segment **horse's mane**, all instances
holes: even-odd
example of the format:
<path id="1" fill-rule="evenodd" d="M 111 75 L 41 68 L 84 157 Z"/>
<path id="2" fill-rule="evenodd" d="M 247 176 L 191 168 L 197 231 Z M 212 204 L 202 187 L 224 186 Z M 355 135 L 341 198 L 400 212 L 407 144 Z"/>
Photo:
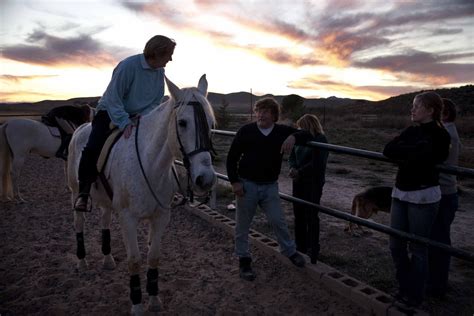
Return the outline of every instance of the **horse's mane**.
<path id="1" fill-rule="evenodd" d="M 181 100 L 182 104 L 186 104 L 192 99 L 193 95 L 199 103 L 201 103 L 206 114 L 212 118 L 212 123 L 215 123 L 215 116 L 212 107 L 207 99 L 200 93 L 198 89 L 193 87 L 194 88 L 185 88 L 180 91 L 184 94 L 184 97 L 182 101 Z M 173 99 L 175 98 L 171 98 L 171 102 L 173 102 L 173 106 L 176 106 L 176 100 Z"/>
<path id="2" fill-rule="evenodd" d="M 197 101 L 203 105 L 203 108 L 207 115 L 209 115 L 212 119 L 212 123 L 216 124 L 215 123 L 215 115 L 212 107 L 208 100 L 197 90 L 199 89 L 192 87 L 194 88 L 184 88 L 180 91 L 184 94 L 183 100 L 180 100 L 178 107 L 181 107 L 181 105 L 186 104 L 191 100 L 193 96 L 197 99 Z M 157 112 L 163 112 L 159 114 L 167 117 L 171 115 L 175 107 L 177 106 L 176 101 L 173 97 L 169 97 L 166 101 L 162 103 L 144 116 L 151 116 Z"/>
<path id="3" fill-rule="evenodd" d="M 143 119 L 159 124 L 158 122 L 166 122 L 166 126 L 171 139 L 176 139 L 176 117 L 179 111 L 184 109 L 183 105 L 188 104 L 193 98 L 201 104 L 207 116 L 208 116 L 212 119 L 211 126 L 215 126 L 215 115 L 211 105 L 207 99 L 201 93 L 196 87 L 192 87 L 190 88 L 185 88 L 181 89 L 182 99 L 177 101 L 173 97 L 169 97 L 169 99 L 162 103 L 151 111 L 143 116 Z M 174 142 L 169 144 L 173 153 L 179 153 L 177 143 Z"/>

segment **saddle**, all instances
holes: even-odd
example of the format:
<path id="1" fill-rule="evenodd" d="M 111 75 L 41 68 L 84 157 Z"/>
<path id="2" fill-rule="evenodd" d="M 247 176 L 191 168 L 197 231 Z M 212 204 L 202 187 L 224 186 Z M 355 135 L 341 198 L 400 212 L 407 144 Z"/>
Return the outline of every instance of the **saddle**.
<path id="1" fill-rule="evenodd" d="M 123 132 L 118 128 L 114 126 L 106 140 L 101 150 L 96 166 L 99 173 L 102 173 L 105 165 L 107 161 L 111 150 L 113 146 L 119 139 Z"/>
<path id="2" fill-rule="evenodd" d="M 112 201 L 113 196 L 113 192 L 110 186 L 104 173 L 104 168 L 108 159 L 111 150 L 113 146 L 120 138 L 123 133 L 120 129 L 111 123 L 111 129 L 110 133 L 105 142 L 101 150 L 96 166 L 99 174 L 98 175 L 107 194 Z"/>
<path id="3" fill-rule="evenodd" d="M 61 137 L 59 130 L 59 128 L 52 126 L 47 125 L 45 124 L 49 131 L 51 135 L 51 136 L 59 138 L 60 137 Z"/>

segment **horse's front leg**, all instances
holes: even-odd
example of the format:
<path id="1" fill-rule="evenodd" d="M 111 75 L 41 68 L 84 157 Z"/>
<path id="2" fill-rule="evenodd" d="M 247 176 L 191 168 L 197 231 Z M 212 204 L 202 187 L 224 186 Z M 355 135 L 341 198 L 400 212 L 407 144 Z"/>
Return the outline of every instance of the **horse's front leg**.
<path id="1" fill-rule="evenodd" d="M 83 270 L 87 268 L 87 262 L 85 258 L 86 254 L 85 249 L 84 236 L 83 231 L 84 233 L 84 228 L 85 216 L 83 212 L 78 212 L 74 211 L 74 226 L 76 234 L 76 241 L 77 247 L 76 254 L 79 261 L 78 262 L 77 267 L 79 270 Z"/>
<path id="2" fill-rule="evenodd" d="M 162 211 L 150 221 L 149 242 L 149 248 L 147 262 L 148 260 L 147 283 L 146 287 L 149 298 L 149 312 L 160 312 L 162 305 L 162 303 L 158 295 L 159 290 L 158 285 L 158 270 L 160 250 L 161 240 L 164 232 L 169 222 L 170 216 L 169 210 Z"/>
<path id="3" fill-rule="evenodd" d="M 123 238 L 127 253 L 127 257 L 128 269 L 130 277 L 130 297 L 132 304 L 131 315 L 142 315 L 143 313 L 142 296 L 140 280 L 140 255 L 137 238 L 137 228 L 138 220 L 132 217 L 129 210 L 122 210 L 120 218 Z"/>
<path id="4" fill-rule="evenodd" d="M 103 268 L 107 270 L 111 270 L 115 269 L 116 265 L 115 261 L 111 253 L 111 248 L 110 244 L 111 242 L 110 231 L 110 227 L 112 210 L 109 208 L 102 208 L 102 216 L 101 220 L 102 224 L 102 245 L 101 249 L 104 256 L 103 264 Z"/>

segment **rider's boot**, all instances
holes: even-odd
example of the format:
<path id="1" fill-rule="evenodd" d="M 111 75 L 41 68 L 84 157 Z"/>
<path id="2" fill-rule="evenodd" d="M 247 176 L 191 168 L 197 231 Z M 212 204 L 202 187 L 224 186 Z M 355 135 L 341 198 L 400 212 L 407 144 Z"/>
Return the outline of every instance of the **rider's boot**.
<path id="1" fill-rule="evenodd" d="M 86 182 L 80 181 L 79 184 L 79 194 L 77 198 L 76 199 L 74 206 L 74 210 L 78 212 L 90 212 L 92 207 L 92 205 L 91 204 L 88 208 L 88 203 L 90 198 L 90 194 L 91 184 Z"/>
<path id="2" fill-rule="evenodd" d="M 78 171 L 79 189 L 79 193 L 74 204 L 74 210 L 80 212 L 86 212 L 91 211 L 92 207 L 92 203 L 88 203 L 91 201 L 90 196 L 90 192 L 92 184 L 94 183 L 97 176 L 96 165 L 97 158 L 98 156 L 95 151 L 90 150 L 86 147 L 82 152 L 81 160 L 80 161 Z"/>

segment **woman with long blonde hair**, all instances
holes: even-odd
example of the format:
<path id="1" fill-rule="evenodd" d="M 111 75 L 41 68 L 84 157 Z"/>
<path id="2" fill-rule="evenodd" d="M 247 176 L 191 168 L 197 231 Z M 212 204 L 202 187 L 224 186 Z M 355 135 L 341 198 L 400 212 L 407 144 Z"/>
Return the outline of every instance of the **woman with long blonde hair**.
<path id="1" fill-rule="evenodd" d="M 324 149 L 305 146 L 295 146 L 290 154 L 289 161 L 290 171 L 289 175 L 293 180 L 293 196 L 319 205 L 322 194 L 323 187 L 325 182 L 325 172 L 328 155 L 328 151 Z M 319 240 L 319 211 L 309 206 L 293 202 L 295 223 L 295 239 L 297 250 L 303 253 L 307 253 L 311 259 L 311 263 L 316 264 L 320 249 Z M 309 132 L 312 136 L 311 140 L 316 142 L 327 143 L 327 140 L 319 120 L 314 114 L 306 114 L 296 121 L 296 126 L 300 129 Z"/>

